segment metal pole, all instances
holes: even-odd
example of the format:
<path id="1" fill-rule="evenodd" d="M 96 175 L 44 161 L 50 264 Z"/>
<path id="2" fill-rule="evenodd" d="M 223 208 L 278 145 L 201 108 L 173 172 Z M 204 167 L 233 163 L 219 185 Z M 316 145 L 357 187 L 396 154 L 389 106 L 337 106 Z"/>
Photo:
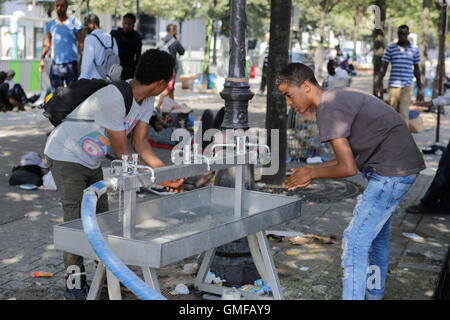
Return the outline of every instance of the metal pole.
<path id="1" fill-rule="evenodd" d="M 231 25 L 230 48 L 229 71 L 223 90 L 220 94 L 225 101 L 225 114 L 222 128 L 241 129 L 249 129 L 248 118 L 248 101 L 253 98 L 254 94 L 250 90 L 249 80 L 246 77 L 245 69 L 246 55 L 245 43 L 246 35 L 246 0 L 231 0 Z"/>
<path id="2" fill-rule="evenodd" d="M 136 20 L 135 29 L 138 30 L 139 30 L 140 26 L 140 4 L 139 0 L 136 0 Z"/>
<path id="3" fill-rule="evenodd" d="M 213 60 L 212 64 L 215 66 L 217 65 L 217 60 L 216 49 L 217 33 L 214 29 L 213 47 Z"/>
<path id="4" fill-rule="evenodd" d="M 440 38 L 439 45 L 439 49 L 438 72 L 438 96 L 441 96 L 443 93 L 443 80 L 445 72 L 445 44 L 448 19 L 447 20 L 448 12 L 448 5 L 446 0 L 441 1 L 441 9 L 440 24 L 441 28 L 439 34 Z M 438 143 L 440 139 L 440 122 L 441 106 L 437 106 L 437 115 L 436 138 L 436 143 Z"/>
<path id="5" fill-rule="evenodd" d="M 225 101 L 225 112 L 222 129 L 241 129 L 245 130 L 249 129 L 248 116 L 248 102 L 254 95 L 250 90 L 249 80 L 246 76 L 245 68 L 246 56 L 246 0 L 231 0 L 230 5 L 231 12 L 230 19 L 231 30 L 230 41 L 230 53 L 228 77 L 225 82 L 223 91 L 219 94 Z M 254 264 L 246 237 L 231 243 L 217 248 L 217 254 L 211 265 L 211 271 L 227 280 L 227 284 L 238 286 L 247 283 L 251 283 L 259 277 L 258 272 Z M 215 185 L 229 187 L 237 187 L 241 190 L 246 189 L 255 190 L 253 165 L 244 165 L 225 170 L 221 170 L 216 173 Z M 236 197 L 236 215 L 241 214 L 239 209 L 244 207 L 242 194 Z M 237 141 L 228 141 L 225 143 L 237 143 Z M 242 255 L 246 250 L 248 254 Z M 244 179 L 244 185 L 241 184 Z"/>

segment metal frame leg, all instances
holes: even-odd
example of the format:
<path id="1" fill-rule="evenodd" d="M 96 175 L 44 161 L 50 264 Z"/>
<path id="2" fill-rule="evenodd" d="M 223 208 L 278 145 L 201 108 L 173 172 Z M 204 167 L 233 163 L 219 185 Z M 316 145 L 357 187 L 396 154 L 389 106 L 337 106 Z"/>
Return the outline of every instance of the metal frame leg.
<path id="1" fill-rule="evenodd" d="M 281 290 L 281 286 L 279 280 L 276 270 L 270 246 L 267 239 L 265 235 L 265 231 L 260 231 L 256 233 L 259 246 L 266 269 L 266 275 L 271 285 L 273 295 L 274 299 L 279 300 L 283 300 L 283 295 Z"/>
<path id="2" fill-rule="evenodd" d="M 122 298 L 120 284 L 119 280 L 114 276 L 112 272 L 110 272 L 107 268 L 106 272 L 108 291 L 110 300 L 122 300 Z"/>
<path id="3" fill-rule="evenodd" d="M 104 265 L 101 261 L 99 261 L 95 272 L 93 280 L 91 284 L 87 298 L 87 300 L 98 300 L 100 296 L 101 292 L 105 279 L 105 271 L 106 267 Z"/>
<path id="4" fill-rule="evenodd" d="M 195 287 L 198 288 L 203 284 L 209 269 L 214 257 L 216 249 L 214 248 L 209 250 L 208 249 L 205 254 L 201 264 L 196 278 L 194 284 Z"/>
<path id="5" fill-rule="evenodd" d="M 247 236 L 247 238 L 251 255 L 258 272 L 265 283 L 271 282 L 268 279 L 266 267 L 263 260 L 256 234 L 251 234 Z"/>
<path id="6" fill-rule="evenodd" d="M 156 273 L 154 269 L 149 267 L 142 267 L 142 270 L 145 282 L 153 289 L 159 293 L 161 293 L 157 277 Z"/>
<path id="7" fill-rule="evenodd" d="M 245 178 L 245 167 L 244 165 L 240 165 L 236 167 L 235 179 L 234 208 L 234 215 L 237 219 L 238 218 L 242 217 L 244 214 L 244 200 Z"/>

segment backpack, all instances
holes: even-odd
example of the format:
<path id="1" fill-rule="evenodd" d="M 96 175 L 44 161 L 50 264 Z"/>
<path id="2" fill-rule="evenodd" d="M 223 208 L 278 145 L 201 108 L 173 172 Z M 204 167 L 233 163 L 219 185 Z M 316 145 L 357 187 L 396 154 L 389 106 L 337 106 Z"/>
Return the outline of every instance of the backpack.
<path id="1" fill-rule="evenodd" d="M 177 41 L 173 36 L 172 39 L 166 43 L 164 40 L 160 40 L 157 45 L 157 49 L 164 51 L 170 54 L 169 47 L 176 41 Z"/>
<path id="2" fill-rule="evenodd" d="M 118 55 L 114 52 L 113 48 L 114 44 L 114 40 L 111 35 L 111 46 L 107 48 L 96 34 L 90 34 L 93 36 L 100 42 L 105 51 L 104 57 L 103 61 L 99 64 L 96 63 L 94 58 L 94 63 L 98 72 L 102 78 L 114 81 L 120 80 L 120 76 L 122 69 L 120 65 L 120 59 Z"/>
<path id="3" fill-rule="evenodd" d="M 131 87 L 128 82 L 124 81 L 111 82 L 101 79 L 81 79 L 66 87 L 58 87 L 52 97 L 45 103 L 43 115 L 48 118 L 51 123 L 56 127 L 64 120 L 73 121 L 77 121 L 94 122 L 94 120 L 86 119 L 65 118 L 76 108 L 86 99 L 98 90 L 110 84 L 116 86 L 123 96 L 125 104 L 126 114 L 130 111 L 133 100 L 133 95 Z"/>

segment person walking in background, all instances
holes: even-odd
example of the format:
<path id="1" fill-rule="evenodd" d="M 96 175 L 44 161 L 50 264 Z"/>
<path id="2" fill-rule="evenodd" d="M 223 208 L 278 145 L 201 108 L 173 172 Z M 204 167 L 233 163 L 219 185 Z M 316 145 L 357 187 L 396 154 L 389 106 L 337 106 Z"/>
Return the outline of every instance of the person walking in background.
<path id="1" fill-rule="evenodd" d="M 419 65 L 420 61 L 420 55 L 418 47 L 410 43 L 408 39 L 409 29 L 407 25 L 403 25 L 398 28 L 398 42 L 390 45 L 386 49 L 382 58 L 383 63 L 381 69 L 376 96 L 383 100 L 383 79 L 386 73 L 389 63 L 391 63 L 391 69 L 389 81 L 389 97 L 391 107 L 398 112 L 407 124 L 409 120 L 409 107 L 411 103 L 411 97 L 413 90 L 413 79 L 415 75 L 418 92 L 417 95 L 417 102 L 423 101 L 424 91 L 422 87 L 420 71 Z"/>
<path id="2" fill-rule="evenodd" d="M 269 62 L 269 48 L 270 34 L 268 31 L 265 35 L 265 42 L 261 44 L 260 51 L 260 56 L 263 61 L 262 62 L 262 73 L 260 86 L 259 95 L 263 95 L 264 94 L 267 82 L 267 74 Z"/>
<path id="3" fill-rule="evenodd" d="M 94 14 L 89 14 L 85 20 L 85 25 L 88 35 L 85 39 L 83 57 L 81 67 L 81 72 L 79 78 L 92 79 L 101 79 L 120 80 L 121 73 L 122 69 L 118 70 L 114 75 L 109 73 L 111 72 L 104 69 L 102 63 L 106 58 L 107 48 L 112 50 L 112 51 L 118 58 L 118 47 L 115 38 L 100 28 L 100 24 L 99 17 Z"/>
<path id="4" fill-rule="evenodd" d="M 175 82 L 178 70 L 181 66 L 179 61 L 177 58 L 177 54 L 182 55 L 185 53 L 185 49 L 177 39 L 177 26 L 174 24 L 169 24 L 166 29 L 168 34 L 158 43 L 157 48 L 167 52 L 175 59 L 176 63 L 173 76 L 167 88 L 163 93 L 158 102 L 158 108 L 162 104 L 164 97 L 168 95 L 174 101 Z"/>
<path id="5" fill-rule="evenodd" d="M 49 22 L 46 27 L 46 37 L 44 41 L 39 69 L 40 72 L 44 72 L 45 58 L 51 46 L 52 48 L 53 57 L 49 76 L 52 90 L 54 92 L 56 88 L 65 84 L 68 86 L 77 80 L 78 76 L 78 47 L 82 56 L 84 40 L 82 31 L 83 27 L 80 21 L 72 17 L 67 16 L 68 3 L 67 0 L 56 0 L 54 5 L 57 17 Z"/>
<path id="6" fill-rule="evenodd" d="M 122 74 L 121 76 L 122 80 L 132 79 L 138 62 L 141 55 L 142 45 L 142 40 L 140 34 L 134 30 L 136 19 L 135 15 L 128 13 L 123 16 L 122 23 L 122 28 L 118 28 L 111 31 L 111 34 L 115 39 L 117 43 L 119 52 L 119 57 L 121 62 L 122 70 Z"/>

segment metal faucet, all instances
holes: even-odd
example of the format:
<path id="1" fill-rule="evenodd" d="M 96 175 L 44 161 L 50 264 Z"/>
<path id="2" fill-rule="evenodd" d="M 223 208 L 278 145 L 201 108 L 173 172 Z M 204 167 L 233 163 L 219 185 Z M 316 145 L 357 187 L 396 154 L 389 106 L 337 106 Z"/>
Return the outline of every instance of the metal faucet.
<path id="1" fill-rule="evenodd" d="M 122 155 L 122 160 L 113 160 L 111 163 L 111 169 L 113 174 L 117 174 L 116 172 L 116 168 L 119 164 L 121 167 L 121 175 L 135 175 L 139 174 L 139 169 L 147 170 L 148 171 L 152 173 L 151 182 L 153 183 L 156 181 L 154 169 L 149 166 L 141 165 L 139 165 L 139 154 L 135 153 L 133 154 L 132 155 L 132 161 L 128 161 L 129 158 L 128 155 Z"/>
<path id="2" fill-rule="evenodd" d="M 207 171 L 210 171 L 210 159 L 209 157 L 199 153 L 198 151 L 199 147 L 199 145 L 198 144 L 194 144 L 193 147 L 193 153 L 192 158 L 193 156 L 194 163 L 197 163 L 197 160 L 200 159 L 200 163 L 204 162 L 202 160 L 204 159 L 207 165 Z"/>

